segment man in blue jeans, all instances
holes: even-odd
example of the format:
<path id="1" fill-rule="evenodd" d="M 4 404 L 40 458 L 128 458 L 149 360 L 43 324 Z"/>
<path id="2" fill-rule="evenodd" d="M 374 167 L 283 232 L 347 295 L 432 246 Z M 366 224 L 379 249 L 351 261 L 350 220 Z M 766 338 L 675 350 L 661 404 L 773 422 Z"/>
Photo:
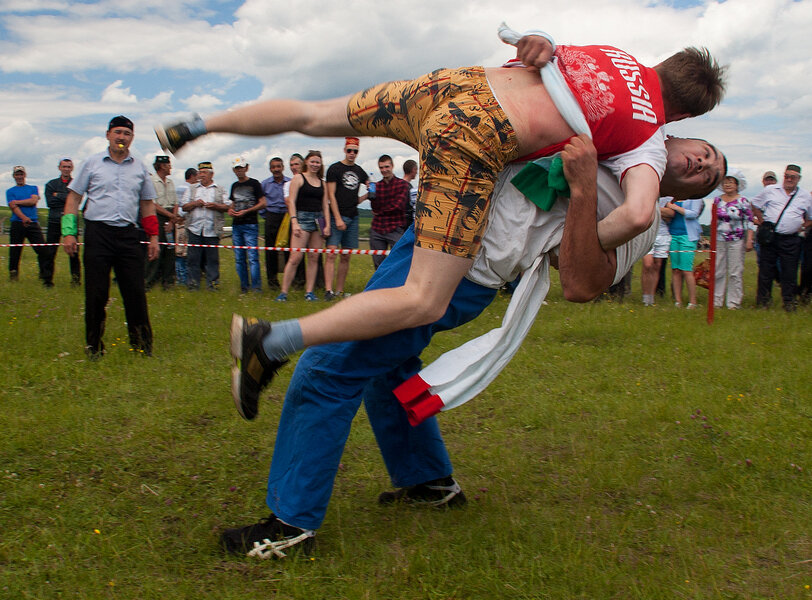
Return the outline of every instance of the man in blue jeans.
<path id="1" fill-rule="evenodd" d="M 307 552 L 312 548 L 316 529 L 321 525 L 332 490 L 332 485 L 349 431 L 362 399 L 394 486 L 404 489 L 422 482 L 432 482 L 428 495 L 415 501 L 454 507 L 465 503 L 465 497 L 459 486 L 450 476 L 452 466 L 435 417 L 415 427 L 410 426 L 406 414 L 391 392 L 393 388 L 419 371 L 422 365 L 419 355 L 437 332 L 455 328 L 475 318 L 491 303 L 497 291 L 463 279 L 445 315 L 433 325 L 403 330 L 371 340 L 322 345 L 307 349 L 300 358 L 290 382 L 280 418 L 268 483 L 266 502 L 273 509 L 273 516 L 255 525 L 224 532 L 221 541 L 225 549 L 233 554 L 283 558 L 285 549 L 299 545 Z M 379 289 L 402 285 L 409 271 L 414 247 L 414 230 L 410 227 L 364 289 Z M 380 502 L 409 501 L 395 492 L 381 494 Z M 259 541 L 259 551 L 252 548 L 253 541 Z"/>
<path id="2" fill-rule="evenodd" d="M 356 164 L 359 151 L 359 138 L 346 136 L 344 150 L 345 158 L 331 165 L 326 172 L 327 191 L 331 214 L 331 222 L 330 235 L 326 242 L 327 249 L 357 249 L 359 245 L 359 221 L 358 204 L 367 199 L 367 194 L 359 195 L 361 184 L 367 184 L 369 178 L 363 168 Z M 349 268 L 351 254 L 341 254 L 327 257 L 324 264 L 325 300 L 334 300 L 342 297 Z"/>
<path id="3" fill-rule="evenodd" d="M 240 280 L 241 294 L 250 291 L 261 292 L 261 282 L 259 252 L 257 247 L 258 239 L 258 212 L 266 207 L 266 200 L 260 181 L 247 176 L 249 165 L 243 157 L 239 157 L 233 161 L 233 170 L 238 180 L 232 185 L 230 195 L 231 204 L 227 212 L 232 218 L 232 242 L 235 247 L 234 252 L 236 268 Z M 246 245 L 250 248 L 238 248 Z"/>

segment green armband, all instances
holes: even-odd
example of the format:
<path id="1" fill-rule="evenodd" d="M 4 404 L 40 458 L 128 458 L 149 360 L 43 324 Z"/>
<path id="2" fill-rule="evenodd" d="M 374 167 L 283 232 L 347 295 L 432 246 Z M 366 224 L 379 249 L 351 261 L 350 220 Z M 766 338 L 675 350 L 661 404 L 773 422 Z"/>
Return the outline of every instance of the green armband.
<path id="1" fill-rule="evenodd" d="M 77 236 L 78 232 L 77 221 L 77 214 L 64 214 L 61 218 L 61 232 L 62 236 Z"/>

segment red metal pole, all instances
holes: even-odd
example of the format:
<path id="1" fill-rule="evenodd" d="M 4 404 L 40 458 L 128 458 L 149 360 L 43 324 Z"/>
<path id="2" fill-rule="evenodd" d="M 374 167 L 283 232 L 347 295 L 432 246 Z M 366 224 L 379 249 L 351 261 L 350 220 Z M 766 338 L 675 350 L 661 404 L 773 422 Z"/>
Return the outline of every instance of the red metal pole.
<path id="1" fill-rule="evenodd" d="M 707 322 L 710 326 L 713 322 L 714 318 L 715 273 L 716 263 L 717 229 L 717 205 L 715 201 L 712 204 L 710 235 L 710 265 L 709 274 L 708 297 Z"/>

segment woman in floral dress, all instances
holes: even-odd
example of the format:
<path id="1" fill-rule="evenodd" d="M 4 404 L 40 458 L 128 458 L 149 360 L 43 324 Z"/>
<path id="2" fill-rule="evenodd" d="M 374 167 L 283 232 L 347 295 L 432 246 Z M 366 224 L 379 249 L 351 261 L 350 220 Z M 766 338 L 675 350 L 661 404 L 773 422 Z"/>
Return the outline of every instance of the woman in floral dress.
<path id="1" fill-rule="evenodd" d="M 753 216 L 750 201 L 739 194 L 747 185 L 742 173 L 737 170 L 729 170 L 722 183 L 723 194 L 714 200 L 714 207 L 717 217 L 717 236 L 714 305 L 720 308 L 725 302 L 728 309 L 740 309 L 743 293 L 743 284 L 742 277 L 745 254 L 753 249 L 753 231 L 751 227 Z"/>

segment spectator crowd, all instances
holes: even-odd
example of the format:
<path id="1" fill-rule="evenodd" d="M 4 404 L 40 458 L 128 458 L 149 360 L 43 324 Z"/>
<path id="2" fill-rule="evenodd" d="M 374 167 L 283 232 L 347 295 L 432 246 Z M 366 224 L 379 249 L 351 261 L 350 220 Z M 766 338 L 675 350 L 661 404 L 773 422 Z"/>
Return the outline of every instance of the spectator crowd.
<path id="1" fill-rule="evenodd" d="M 762 178 L 762 190 L 751 200 L 741 194 L 746 187 L 746 179 L 740 170 L 729 167 L 721 185 L 721 194 L 712 199 L 712 220 L 716 225 L 713 303 L 716 308 L 740 309 L 743 301 L 743 277 L 746 252 L 756 250 L 758 269 L 755 305 L 761 308 L 770 308 L 774 281 L 780 284 L 783 308 L 789 312 L 795 311 L 799 302 L 808 305 L 812 288 L 812 195 L 800 187 L 801 166 L 788 164 L 783 175 L 783 182 L 779 184 L 774 170 L 765 172 Z M 694 257 L 702 230 L 698 220 L 705 208 L 705 201 L 700 199 L 675 199 L 667 196 L 659 201 L 660 224 L 655 244 L 643 261 L 641 281 L 643 304 L 653 306 L 655 293 L 664 294 L 666 260 L 670 260 L 672 273 L 672 293 L 675 306 L 683 306 L 682 288 L 684 282 L 688 295 L 687 309 L 697 308 Z"/>
<path id="2" fill-rule="evenodd" d="M 170 156 L 156 155 L 150 175 L 155 194 L 154 205 L 158 224 L 159 258 L 149 261 L 144 243 L 144 281 L 146 291 L 159 284 L 165 291 L 177 284 L 192 290 L 217 290 L 220 282 L 220 249 L 230 227 L 235 265 L 242 293 L 263 291 L 260 251 L 263 247 L 266 287 L 278 292 L 276 301 L 287 301 L 290 288 L 304 288 L 306 301 L 320 300 L 315 293 L 318 278 L 327 301 L 343 297 L 352 254 L 340 251 L 359 249 L 359 204 L 369 199 L 373 216 L 369 245 L 371 250 L 389 250 L 412 223 L 417 186 L 417 162 L 408 159 L 403 165 L 404 177 L 395 176 L 392 156 L 382 155 L 379 159 L 380 180 L 356 163 L 360 146 L 359 138 L 347 137 L 344 146 L 344 158 L 325 169 L 320 152 L 313 149 L 304 156 L 297 152 L 288 158 L 289 176 L 285 174 L 285 161 L 277 155 L 269 160 L 270 176 L 261 181 L 249 176 L 250 165 L 242 155 L 231 161 L 235 180 L 228 189 L 216 182 L 212 161 L 202 161 L 184 171 L 185 185 L 176 187 L 171 176 L 173 167 Z M 58 164 L 59 176 L 46 183 L 44 200 L 49 210 L 47 226 L 40 227 L 37 206 L 41 198 L 37 186 L 27 185 L 25 166 L 13 167 L 14 185 L 5 192 L 11 213 L 10 226 L 9 278 L 18 280 L 24 242 L 31 244 L 37 257 L 40 281 L 47 287 L 53 287 L 54 267 L 62 235 L 61 222 L 74 167 L 72 159 L 65 157 Z M 68 256 L 72 285 L 79 286 L 82 278 L 79 253 Z M 385 255 L 372 255 L 376 269 Z M 141 241 L 147 242 L 147 234 L 137 225 Z M 303 252 L 307 249 L 328 250 L 327 254 Z M 273 248 L 290 248 L 289 252 Z"/>
<path id="3" fill-rule="evenodd" d="M 160 253 L 156 261 L 145 260 L 145 289 L 159 284 L 166 290 L 177 284 L 193 289 L 217 290 L 220 279 L 219 252 L 229 216 L 235 266 L 242 293 L 262 291 L 261 251 L 263 247 L 266 285 L 281 303 L 287 301 L 291 288 L 303 288 L 305 301 L 317 301 L 316 288 L 323 287 L 326 302 L 349 295 L 345 289 L 352 253 L 359 248 L 359 204 L 368 199 L 373 213 L 369 241 L 369 250 L 388 251 L 414 220 L 418 164 L 412 160 L 404 161 L 402 178 L 395 175 L 393 159 L 387 154 L 378 158 L 379 179 L 356 163 L 361 145 L 357 137 L 345 138 L 343 159 L 325 167 L 319 150 L 289 156 L 287 176 L 283 157 L 274 156 L 268 163 L 270 176 L 260 181 L 249 176 L 250 165 L 241 155 L 231 162 L 235 180 L 228 189 L 215 182 L 212 163 L 204 160 L 184 172 L 185 185 L 179 195 L 171 177 L 172 165 L 169 156 L 155 156 L 151 178 L 155 191 L 155 209 L 159 225 Z M 717 221 L 713 306 L 737 310 L 743 306 L 745 255 L 755 249 L 758 265 L 756 306 L 764 308 L 771 306 L 773 282 L 779 284 L 783 309 L 792 312 L 799 303 L 808 304 L 812 295 L 812 195 L 800 186 L 802 167 L 792 164 L 786 166 L 781 184 L 773 170 L 763 173 L 761 191 L 750 199 L 741 194 L 748 184 L 741 170 L 730 167 L 716 197 L 705 199 L 660 198 L 658 209 L 660 220 L 656 242 L 642 262 L 641 283 L 643 305 L 655 305 L 655 296 L 664 296 L 668 267 L 671 271 L 671 294 L 675 307 L 698 308 L 695 258 L 702 231 L 699 219 L 707 208 Z M 59 176 L 47 182 L 44 198 L 49 210 L 46 224 L 40 227 L 37 208 L 40 197 L 37 187 L 27 184 L 25 166 L 13 167 L 14 184 L 6 192 L 10 215 L 9 277 L 18 280 L 24 241 L 33 245 L 43 286 L 53 286 L 56 257 L 61 236 L 60 223 L 75 164 L 67 157 L 58 162 Z M 78 255 L 68 256 L 72 285 L 81 285 L 81 267 Z M 376 270 L 386 255 L 373 253 L 372 260 Z M 312 250 L 327 249 L 325 256 Z"/>

